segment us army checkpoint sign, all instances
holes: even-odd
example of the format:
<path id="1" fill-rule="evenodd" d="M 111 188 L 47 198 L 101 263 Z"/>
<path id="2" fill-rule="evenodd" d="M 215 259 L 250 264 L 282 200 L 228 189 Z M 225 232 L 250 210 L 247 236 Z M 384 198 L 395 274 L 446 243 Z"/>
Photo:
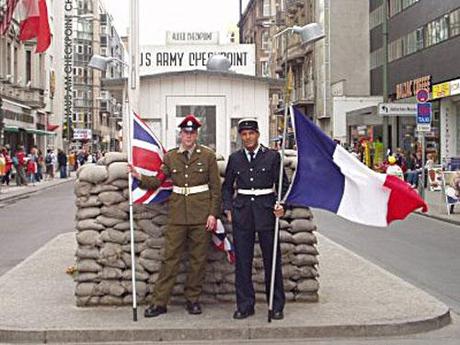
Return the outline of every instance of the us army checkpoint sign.
<path id="1" fill-rule="evenodd" d="M 255 76 L 255 45 L 251 44 L 228 44 L 226 45 L 175 45 L 153 46 L 142 46 L 140 60 L 140 75 L 150 75 L 169 72 L 175 72 L 187 70 L 202 69 L 206 69 L 206 63 L 213 54 L 221 54 L 226 56 L 230 61 L 232 65 L 230 70 L 239 74 Z"/>

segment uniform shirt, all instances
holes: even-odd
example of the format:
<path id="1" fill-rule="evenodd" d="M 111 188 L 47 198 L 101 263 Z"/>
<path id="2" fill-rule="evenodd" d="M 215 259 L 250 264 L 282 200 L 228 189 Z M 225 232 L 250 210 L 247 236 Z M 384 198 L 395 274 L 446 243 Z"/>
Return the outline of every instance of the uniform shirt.
<path id="1" fill-rule="evenodd" d="M 220 215 L 221 193 L 220 179 L 215 154 L 212 150 L 204 146 L 196 145 L 190 158 L 187 160 L 183 153 L 179 153 L 179 148 L 172 149 L 165 154 L 161 171 L 164 176 L 170 178 L 175 186 L 182 187 L 192 187 L 202 185 L 208 185 L 210 190 L 194 194 L 185 195 L 172 193 L 169 199 L 169 224 L 183 225 L 206 224 L 207 218 L 210 214 L 216 217 Z M 154 176 L 148 176 L 142 175 L 140 181 L 140 187 L 144 189 L 157 189 L 163 181 Z"/>
<path id="2" fill-rule="evenodd" d="M 250 151 L 245 148 L 244 149 L 244 150 L 246 154 L 246 156 L 249 162 L 251 162 L 251 160 Z M 253 150 L 254 154 L 253 160 L 254 159 L 255 159 L 260 148 L 260 144 L 258 144 L 258 146 Z"/>

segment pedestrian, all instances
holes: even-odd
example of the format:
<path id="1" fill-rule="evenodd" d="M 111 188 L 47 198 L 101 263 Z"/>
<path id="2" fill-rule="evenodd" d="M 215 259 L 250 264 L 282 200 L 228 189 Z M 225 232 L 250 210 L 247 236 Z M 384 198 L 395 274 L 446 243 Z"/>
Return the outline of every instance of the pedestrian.
<path id="1" fill-rule="evenodd" d="M 284 213 L 284 208 L 276 203 L 276 193 L 279 179 L 280 165 L 280 156 L 278 152 L 267 148 L 259 143 L 259 132 L 257 120 L 245 119 L 239 122 L 238 131 L 243 144 L 243 148 L 231 154 L 228 161 L 222 191 L 224 211 L 229 221 L 233 226 L 233 236 L 236 260 L 235 277 L 236 299 L 237 308 L 233 315 L 233 319 L 244 319 L 254 314 L 255 298 L 255 293 L 252 280 L 252 266 L 256 232 L 262 253 L 265 275 L 265 282 L 267 303 L 269 298 L 269 294 L 273 254 L 275 217 L 281 217 Z M 272 318 L 276 320 L 283 319 L 283 313 L 285 301 L 281 263 L 280 249 L 278 244 L 276 262 L 273 311 Z M 287 190 L 289 182 L 284 172 L 282 184 L 283 195 Z M 235 187 L 237 193 L 234 198 Z"/>
<path id="2" fill-rule="evenodd" d="M 32 186 L 35 186 L 36 179 L 37 165 L 35 160 L 34 159 L 32 154 L 27 155 L 26 172 L 28 182 L 32 184 Z"/>
<path id="3" fill-rule="evenodd" d="M 4 155 L 4 148 L 2 147 L 0 147 L 0 180 L 3 181 L 3 179 L 6 174 L 6 159 Z M 2 182 L 1 184 L 3 184 Z"/>
<path id="4" fill-rule="evenodd" d="M 24 148 L 23 146 L 19 146 L 15 155 L 13 159 L 13 164 L 15 168 L 16 172 L 16 182 L 17 186 L 26 185 L 27 185 L 26 172 L 26 159 L 25 155 Z"/>
<path id="5" fill-rule="evenodd" d="M 54 154 L 52 150 L 50 149 L 48 149 L 45 158 L 45 163 L 47 179 L 50 180 L 54 179 L 54 163 L 55 157 L 53 157 Z"/>
<path id="6" fill-rule="evenodd" d="M 46 168 L 45 167 L 43 154 L 41 150 L 39 148 L 37 151 L 37 162 L 36 160 L 37 165 L 37 169 L 36 178 L 37 182 L 39 182 L 43 180 L 43 172 Z"/>
<path id="7" fill-rule="evenodd" d="M 67 176 L 67 156 L 64 152 L 63 150 L 59 149 L 58 152 L 58 158 L 57 156 L 59 170 L 60 172 L 60 178 L 66 178 Z"/>
<path id="8" fill-rule="evenodd" d="M 154 289 L 152 304 L 145 310 L 144 317 L 155 317 L 167 312 L 167 307 L 178 272 L 181 259 L 186 247 L 189 247 L 189 259 L 188 274 L 185 286 L 184 293 L 186 300 L 186 308 L 189 314 L 201 314 L 202 310 L 199 300 L 201 295 L 208 249 L 211 238 L 211 232 L 216 228 L 216 218 L 220 212 L 221 193 L 219 176 L 215 153 L 210 149 L 197 143 L 198 128 L 202 125 L 194 115 L 187 115 L 180 124 L 180 146 L 166 153 L 160 173 L 155 177 L 141 175 L 133 166 L 128 167 L 133 177 L 139 180 L 141 189 L 157 189 L 166 176 L 171 178 L 173 183 L 173 190 L 169 202 L 169 213 L 167 229 L 165 233 L 165 249 L 164 260 Z"/>
<path id="9" fill-rule="evenodd" d="M 12 169 L 12 165 L 13 165 L 11 157 L 7 147 L 4 147 L 2 151 L 4 159 L 5 159 L 5 173 L 3 176 L 1 183 L 6 185 L 9 186 L 10 182 L 10 177 Z"/>
<path id="10" fill-rule="evenodd" d="M 76 155 L 74 151 L 71 151 L 69 155 L 68 161 L 69 163 L 69 171 L 76 171 L 77 169 L 75 168 L 76 160 Z"/>

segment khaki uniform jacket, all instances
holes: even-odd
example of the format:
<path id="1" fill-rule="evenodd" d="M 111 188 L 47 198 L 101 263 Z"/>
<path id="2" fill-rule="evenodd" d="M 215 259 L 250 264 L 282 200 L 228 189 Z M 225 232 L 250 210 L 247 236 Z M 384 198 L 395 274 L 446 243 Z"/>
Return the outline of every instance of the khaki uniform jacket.
<path id="1" fill-rule="evenodd" d="M 190 225 L 205 224 L 209 215 L 218 217 L 221 211 L 221 190 L 220 179 L 215 154 L 211 149 L 197 144 L 189 160 L 186 157 L 184 153 L 179 153 L 177 148 L 171 150 L 166 153 L 164 157 L 164 163 L 161 168 L 164 174 L 168 177 L 172 179 L 173 185 L 180 187 L 191 187 L 206 184 L 210 187 L 208 191 L 187 195 L 172 193 L 169 199 L 169 224 L 182 225 Z M 155 177 L 141 176 L 140 187 L 144 189 L 154 189 L 158 188 L 161 182 Z"/>

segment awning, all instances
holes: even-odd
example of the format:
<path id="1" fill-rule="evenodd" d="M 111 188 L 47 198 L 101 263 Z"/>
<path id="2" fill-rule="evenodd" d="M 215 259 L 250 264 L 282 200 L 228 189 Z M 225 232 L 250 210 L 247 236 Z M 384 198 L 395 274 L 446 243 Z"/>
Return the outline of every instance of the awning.
<path id="1" fill-rule="evenodd" d="M 37 129 L 26 129 L 27 134 L 28 133 L 35 134 L 43 136 L 44 135 L 53 136 L 57 134 L 54 132 L 48 131 Z"/>
<path id="2" fill-rule="evenodd" d="M 47 126 L 47 130 L 50 131 L 55 131 L 58 127 L 59 129 L 60 125 L 52 124 L 48 124 Z"/>
<path id="3" fill-rule="evenodd" d="M 4 130 L 4 131 L 9 132 L 19 132 L 19 127 L 15 126 L 11 126 L 5 125 Z"/>

